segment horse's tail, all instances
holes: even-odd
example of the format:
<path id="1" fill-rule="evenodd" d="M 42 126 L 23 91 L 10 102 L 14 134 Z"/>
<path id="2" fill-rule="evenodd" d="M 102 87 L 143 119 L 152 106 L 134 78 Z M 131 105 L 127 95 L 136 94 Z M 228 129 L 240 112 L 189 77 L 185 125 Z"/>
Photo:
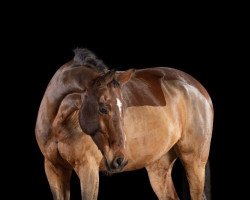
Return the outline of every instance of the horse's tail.
<path id="1" fill-rule="evenodd" d="M 211 192 L 211 177 L 210 164 L 209 159 L 206 165 L 205 172 L 205 184 L 204 193 L 206 197 L 205 199 L 207 200 L 211 200 L 211 195 L 212 197 Z"/>
<path id="2" fill-rule="evenodd" d="M 210 197 L 212 196 L 211 193 L 211 179 L 210 168 L 210 164 L 209 159 L 207 163 L 206 162 L 205 173 L 205 186 L 203 196 L 203 200 L 209 200 L 213 199 Z M 192 199 L 190 197 L 189 187 L 187 179 L 185 175 L 181 177 L 183 177 L 182 186 L 183 184 L 182 192 L 183 190 L 183 198 L 184 200 L 188 200 Z"/>

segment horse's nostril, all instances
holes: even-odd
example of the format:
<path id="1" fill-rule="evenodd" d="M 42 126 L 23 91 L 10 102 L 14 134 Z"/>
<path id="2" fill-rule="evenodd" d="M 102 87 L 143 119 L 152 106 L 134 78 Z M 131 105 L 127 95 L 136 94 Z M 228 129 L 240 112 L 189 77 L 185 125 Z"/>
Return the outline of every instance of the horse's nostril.
<path id="1" fill-rule="evenodd" d="M 119 166 L 121 165 L 124 159 L 125 158 L 120 157 L 116 159 L 118 160 L 116 161 Z"/>
<path id="2" fill-rule="evenodd" d="M 115 159 L 113 163 L 114 168 L 117 168 L 121 166 L 124 160 L 124 157 L 119 157 Z"/>

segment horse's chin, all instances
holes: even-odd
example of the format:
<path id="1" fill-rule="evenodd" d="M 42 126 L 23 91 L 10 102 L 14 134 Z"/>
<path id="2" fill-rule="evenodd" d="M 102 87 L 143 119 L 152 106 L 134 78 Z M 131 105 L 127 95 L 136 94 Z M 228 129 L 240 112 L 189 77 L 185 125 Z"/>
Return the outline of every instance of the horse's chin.
<path id="1" fill-rule="evenodd" d="M 116 170 L 110 169 L 106 169 L 108 170 L 103 171 L 104 174 L 108 176 L 110 176 L 114 174 L 119 173 L 123 171 L 123 169 L 114 169 Z"/>
<path id="2" fill-rule="evenodd" d="M 115 173 L 108 172 L 110 171 L 104 170 L 106 171 L 102 171 L 102 175 L 103 174 L 106 176 L 111 176 Z"/>

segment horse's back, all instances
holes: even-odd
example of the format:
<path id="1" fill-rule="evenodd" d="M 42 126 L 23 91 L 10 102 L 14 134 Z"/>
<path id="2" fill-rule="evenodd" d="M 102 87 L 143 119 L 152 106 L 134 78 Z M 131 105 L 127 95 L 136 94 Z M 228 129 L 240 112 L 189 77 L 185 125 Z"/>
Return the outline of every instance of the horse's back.
<path id="1" fill-rule="evenodd" d="M 155 101 L 154 97 L 157 96 L 157 100 L 154 102 L 157 107 L 157 104 L 161 105 L 160 106 L 165 104 L 161 86 L 162 83 L 167 84 L 171 84 L 174 82 L 179 82 L 181 86 L 182 85 L 188 85 L 193 87 L 197 89 L 207 100 L 211 106 L 212 108 L 212 103 L 209 95 L 205 88 L 194 78 L 188 74 L 182 71 L 173 68 L 163 67 L 157 67 L 153 68 L 149 68 L 136 70 L 135 74 L 132 80 L 127 84 L 129 89 L 127 90 L 131 90 L 138 91 L 141 95 L 145 95 L 146 100 L 142 99 L 140 99 L 140 103 L 139 104 L 134 100 L 135 101 L 130 103 L 135 103 L 135 105 L 146 104 L 153 104 L 153 102 L 149 103 L 147 98 L 153 98 Z M 134 91 L 135 99 L 137 94 L 136 92 L 135 92 Z"/>

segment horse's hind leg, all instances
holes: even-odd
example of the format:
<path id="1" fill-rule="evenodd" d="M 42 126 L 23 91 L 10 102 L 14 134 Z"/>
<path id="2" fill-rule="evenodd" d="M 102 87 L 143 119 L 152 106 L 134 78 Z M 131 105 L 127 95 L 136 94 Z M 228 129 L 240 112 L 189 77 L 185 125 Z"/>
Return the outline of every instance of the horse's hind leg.
<path id="1" fill-rule="evenodd" d="M 200 145 L 197 143 L 193 142 L 192 144 L 188 145 L 188 148 L 185 147 L 178 144 L 176 149 L 179 155 L 178 156 L 180 159 L 186 172 L 187 178 L 189 183 L 190 195 L 192 200 L 199 200 L 206 199 L 203 193 L 204 192 L 205 176 L 205 168 L 208 156 L 208 152 L 209 148 L 208 145 Z"/>
<path id="2" fill-rule="evenodd" d="M 203 195 L 205 179 L 205 163 L 200 161 L 199 159 L 192 159 L 194 158 L 187 159 L 183 158 L 185 159 L 182 159 L 183 166 L 184 166 L 189 184 L 190 191 L 190 195 L 192 200 L 201 200 L 205 198 Z"/>
<path id="3" fill-rule="evenodd" d="M 170 152 L 162 157 L 157 161 L 155 163 L 151 164 L 146 167 L 150 181 L 151 185 L 159 200 L 174 200 L 179 199 L 174 187 L 171 174 L 172 170 L 172 168 L 176 159 L 176 156 L 174 151 L 170 149 Z"/>
<path id="4" fill-rule="evenodd" d="M 60 165 L 55 165 L 51 162 L 49 160 L 45 159 L 45 170 L 46 174 L 51 190 L 53 197 L 54 200 L 69 200 L 70 198 L 70 181 L 72 170 L 67 168 L 65 168 Z"/>

